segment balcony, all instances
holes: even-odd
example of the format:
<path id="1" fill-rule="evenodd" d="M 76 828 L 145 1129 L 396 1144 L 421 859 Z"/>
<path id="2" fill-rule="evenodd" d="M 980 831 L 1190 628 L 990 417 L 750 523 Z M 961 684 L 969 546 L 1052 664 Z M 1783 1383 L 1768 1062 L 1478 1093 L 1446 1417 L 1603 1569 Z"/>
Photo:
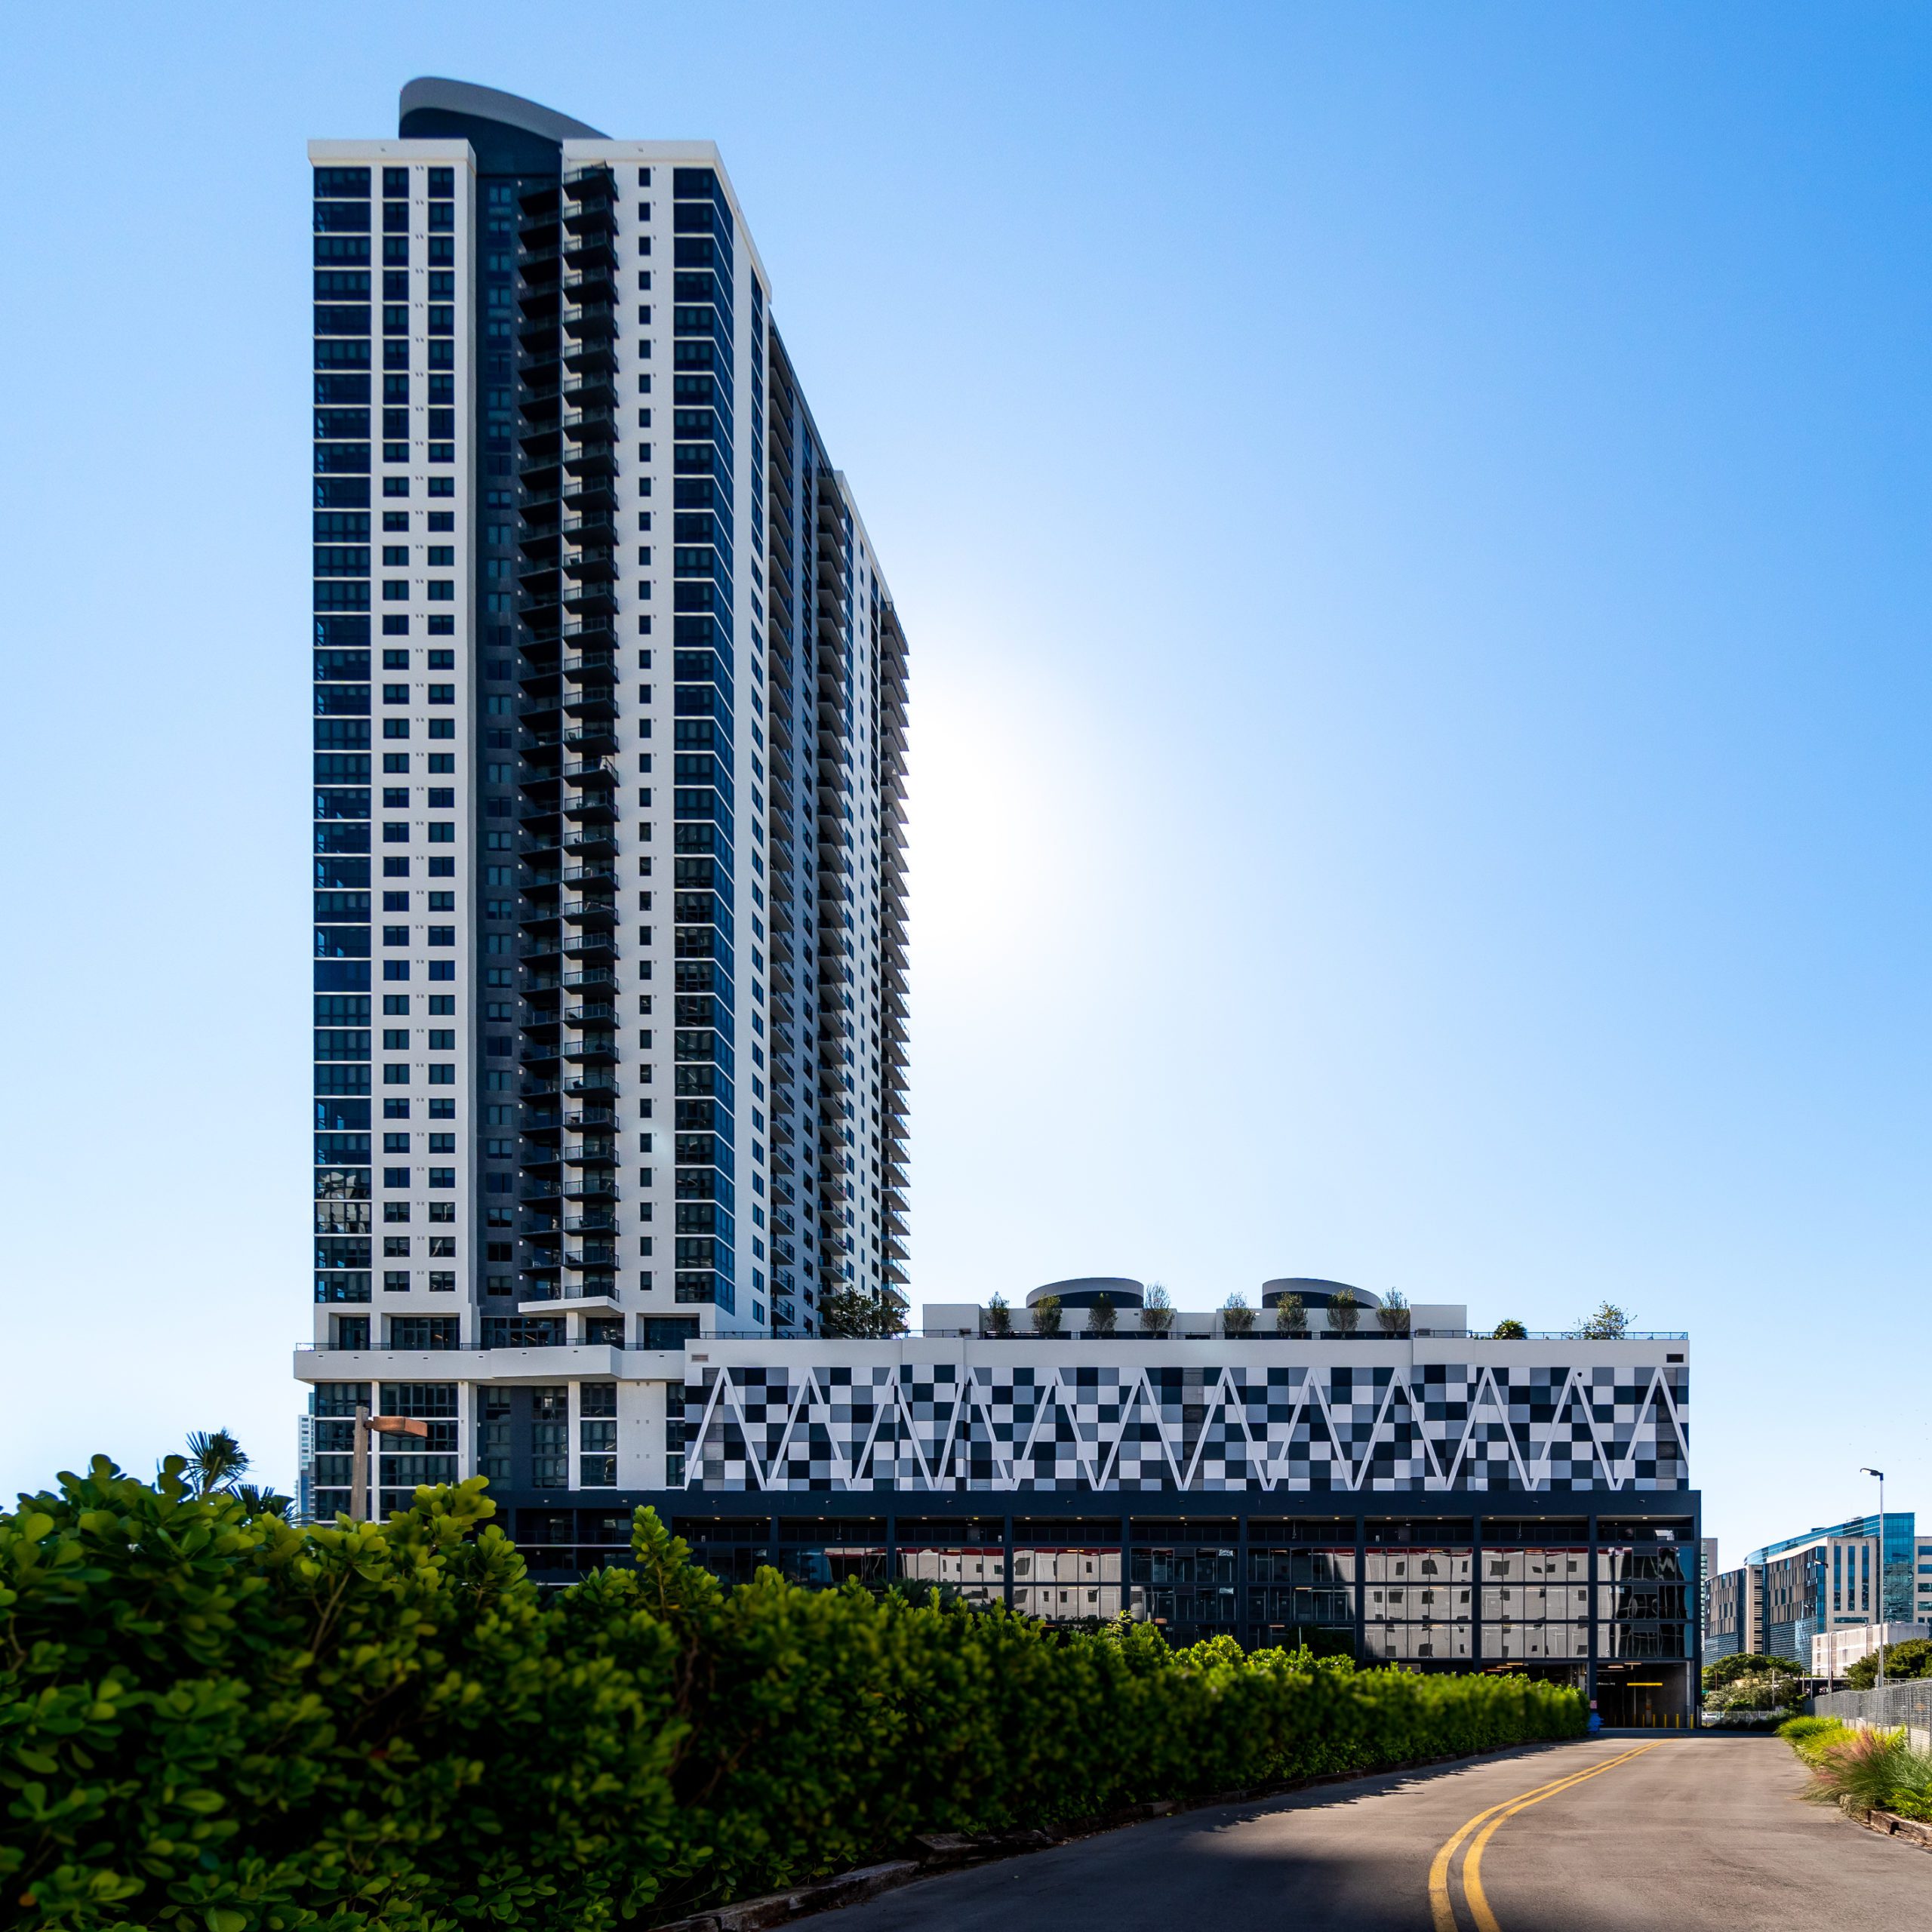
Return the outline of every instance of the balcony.
<path id="1" fill-rule="evenodd" d="M 614 1072 L 611 1066 L 586 1066 L 580 1072 L 562 1081 L 562 1090 L 567 1100 L 605 1101 L 615 1098 L 618 1091 Z"/>
<path id="2" fill-rule="evenodd" d="M 563 1124 L 572 1131 L 595 1134 L 614 1130 L 620 1124 L 614 1109 L 605 1107 L 590 1107 L 565 1116 Z"/>
<path id="3" fill-rule="evenodd" d="M 568 782 L 581 787 L 613 787 L 621 783 L 622 772 L 614 758 L 605 758 L 565 765 L 561 775 Z"/>
<path id="4" fill-rule="evenodd" d="M 573 472 L 561 493 L 563 500 L 577 513 L 612 509 L 617 503 L 614 467 L 582 474 Z"/>
<path id="5" fill-rule="evenodd" d="M 574 681 L 610 685 L 618 674 L 614 654 L 609 648 L 601 650 L 578 651 L 565 657 L 561 668 L 564 677 Z"/>
<path id="6" fill-rule="evenodd" d="M 593 719 L 607 724 L 618 715 L 616 688 L 613 684 L 586 683 L 571 691 L 563 700 L 561 709 L 572 721 Z"/>
<path id="7" fill-rule="evenodd" d="M 574 649 L 581 657 L 593 655 L 610 655 L 615 642 L 615 626 L 609 617 L 586 617 L 574 622 L 565 622 L 560 633 L 567 649 Z M 568 659 L 565 666 L 565 676 L 573 675 Z"/>
<path id="8" fill-rule="evenodd" d="M 608 1166 L 586 1165 L 580 1172 L 571 1174 L 565 1183 L 564 1191 L 565 1199 L 574 1201 L 615 1201 L 620 1198 L 614 1169 Z"/>
<path id="9" fill-rule="evenodd" d="M 615 334 L 617 325 L 616 311 L 610 301 L 599 301 L 563 307 L 560 318 L 565 331 L 574 340 L 607 342 Z"/>
<path id="10" fill-rule="evenodd" d="M 593 481 L 607 482 L 615 477 L 618 469 L 614 445 L 592 441 L 565 448 L 561 457 L 567 475 L 577 482 L 587 485 Z"/>
<path id="11" fill-rule="evenodd" d="M 558 341 L 557 316 L 555 311 L 534 316 L 519 315 L 518 329 L 519 346 L 525 356 L 540 360 L 555 354 Z"/>
<path id="12" fill-rule="evenodd" d="M 609 718 L 584 718 L 559 734 L 558 740 L 567 752 L 590 752 L 593 753 L 608 753 L 617 749 L 617 725 Z"/>
<path id="13" fill-rule="evenodd" d="M 607 1209 L 595 1209 L 565 1220 L 563 1227 L 566 1234 L 583 1235 L 615 1231 L 616 1218 L 613 1212 Z"/>
<path id="14" fill-rule="evenodd" d="M 560 981 L 561 986 L 568 990 L 608 987 L 614 983 L 614 975 L 608 968 L 595 968 L 564 974 Z"/>
<path id="15" fill-rule="evenodd" d="M 614 933 L 608 929 L 586 928 L 565 933 L 561 950 L 568 958 L 582 960 L 609 960 L 615 957 L 616 948 Z"/>
<path id="16" fill-rule="evenodd" d="M 615 227 L 599 225 L 587 227 L 580 233 L 571 233 L 564 247 L 565 258 L 576 267 L 593 274 L 600 269 L 608 272 L 614 269 L 617 260 Z"/>
<path id="17" fill-rule="evenodd" d="M 561 418 L 561 427 L 565 435 L 578 443 L 612 441 L 619 433 L 614 411 L 608 408 L 586 408 L 567 413 Z"/>
<path id="18" fill-rule="evenodd" d="M 564 884 L 580 887 L 597 881 L 614 883 L 617 876 L 616 868 L 609 863 L 594 863 L 565 869 L 558 875 Z"/>
<path id="19" fill-rule="evenodd" d="M 615 1035 L 612 1034 L 601 1033 L 586 1035 L 565 1044 L 561 1057 L 567 1062 L 585 1066 L 608 1064 L 616 1060 Z"/>
<path id="20" fill-rule="evenodd" d="M 614 1002 L 595 1002 L 570 1009 L 564 1016 L 568 1024 L 581 1028 L 585 1026 L 615 1026 L 618 1015 Z"/>
<path id="21" fill-rule="evenodd" d="M 613 236 L 617 232 L 614 192 L 607 186 L 600 190 L 587 191 L 585 198 L 566 205 L 562 213 L 562 223 L 570 239 L 565 245 L 576 244 L 580 237 Z"/>
<path id="22" fill-rule="evenodd" d="M 559 909 L 565 921 L 580 926 L 608 928 L 615 924 L 619 915 L 616 905 L 611 900 L 594 898 L 563 900 Z"/>
<path id="23" fill-rule="evenodd" d="M 561 601 L 565 610 L 586 618 L 596 614 L 614 614 L 619 607 L 616 585 L 608 576 L 568 580 L 562 588 Z"/>
<path id="24" fill-rule="evenodd" d="M 577 408 L 614 407 L 618 399 L 618 391 L 614 374 L 601 369 L 587 369 L 573 372 L 561 382 L 560 398 L 565 405 Z"/>
<path id="25" fill-rule="evenodd" d="M 608 1244 L 587 1244 L 578 1250 L 566 1251 L 565 1263 L 566 1268 L 579 1270 L 589 1268 L 608 1269 L 615 1266 L 618 1258 L 615 1245 Z"/>
<path id="26" fill-rule="evenodd" d="M 598 821 L 608 823 L 614 817 L 614 801 L 611 792 L 601 790 L 578 793 L 568 796 L 562 803 L 563 815 L 574 822 Z M 558 809 L 554 805 L 544 809 L 552 814 Z"/>
<path id="27" fill-rule="evenodd" d="M 577 824 L 568 832 L 562 841 L 563 849 L 574 854 L 605 857 L 614 856 L 619 849 L 614 826 L 607 823 L 590 822 Z"/>

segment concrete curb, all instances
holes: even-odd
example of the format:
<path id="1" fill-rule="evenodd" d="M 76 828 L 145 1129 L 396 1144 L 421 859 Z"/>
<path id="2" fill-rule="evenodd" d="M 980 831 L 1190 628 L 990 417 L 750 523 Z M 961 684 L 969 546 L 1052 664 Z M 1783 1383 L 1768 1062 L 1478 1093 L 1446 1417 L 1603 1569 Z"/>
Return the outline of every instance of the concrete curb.
<path id="1" fill-rule="evenodd" d="M 918 1835 L 911 1841 L 919 1855 L 871 1865 L 781 1892 L 711 1909 L 653 1928 L 653 1932 L 760 1932 L 807 1916 L 859 1903 L 921 1878 L 1033 1852 L 1170 1815 L 1276 1797 L 1429 1768 L 1478 1761 L 1509 1753 L 1537 1751 L 1562 1743 L 1588 1741 L 1588 1734 L 1576 1739 L 1536 1740 L 1458 1755 L 1407 1761 L 1373 1770 L 1333 1774 L 1275 1785 L 1143 1803 L 1109 1814 L 1051 1827 L 983 1835 L 944 1832 Z"/>
<path id="2" fill-rule="evenodd" d="M 1927 1850 L 1932 1850 L 1932 1823 L 1909 1819 L 1877 1810 L 1859 1816 L 1856 1821 L 1877 1834 L 1894 1837 Z"/>

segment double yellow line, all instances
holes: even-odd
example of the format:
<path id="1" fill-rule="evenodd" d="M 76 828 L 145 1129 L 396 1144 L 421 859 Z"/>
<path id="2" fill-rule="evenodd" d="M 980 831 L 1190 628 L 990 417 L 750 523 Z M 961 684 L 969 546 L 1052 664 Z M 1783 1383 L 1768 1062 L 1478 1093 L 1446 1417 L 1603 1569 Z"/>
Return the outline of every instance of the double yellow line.
<path id="1" fill-rule="evenodd" d="M 1564 1776 L 1484 1810 L 1464 1823 L 1435 1853 L 1429 1874 L 1429 1894 L 1435 1932 L 1460 1932 L 1450 1894 L 1450 1874 L 1454 1858 L 1473 1832 L 1475 1835 L 1463 1859 L 1462 1875 L 1464 1894 L 1477 1932 L 1501 1932 L 1501 1928 L 1489 1905 L 1481 1881 L 1481 1860 L 1485 1847 L 1503 1822 L 1517 1813 L 1658 1748 L 1658 1744 L 1646 1744 L 1629 1749 L 1582 1770 Z"/>

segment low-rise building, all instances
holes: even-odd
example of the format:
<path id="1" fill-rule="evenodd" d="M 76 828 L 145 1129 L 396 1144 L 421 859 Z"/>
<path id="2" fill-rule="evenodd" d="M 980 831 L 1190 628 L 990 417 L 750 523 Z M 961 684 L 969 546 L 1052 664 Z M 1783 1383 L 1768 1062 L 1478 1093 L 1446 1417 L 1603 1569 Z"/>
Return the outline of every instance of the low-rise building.
<path id="1" fill-rule="evenodd" d="M 1198 1315 L 1163 1322 L 1120 1283 L 1052 1285 L 1059 1317 L 1002 1334 L 989 1307 L 928 1309 L 926 1333 L 879 1340 L 693 1337 L 677 1349 L 592 1345 L 493 1349 L 457 1355 L 303 1352 L 318 1413 L 444 1414 L 460 1474 L 485 1473 L 534 1568 L 560 1580 L 623 1555 L 634 1506 L 649 1503 L 728 1581 L 769 1563 L 803 1582 L 922 1584 L 1061 1621 L 1129 1616 L 1161 1625 L 1179 1642 L 1224 1633 L 1246 1644 L 1291 1643 L 1427 1668 L 1515 1669 L 1592 1688 L 1609 1722 L 1689 1712 L 1698 1660 L 1699 1501 L 1688 1472 L 1688 1346 L 1683 1336 L 1476 1335 L 1459 1306 L 1368 1312 L 1354 1327 L 1297 1287 L 1310 1320 L 1290 1328 Z M 382 1438 L 375 1489 L 384 1510 L 405 1504 L 417 1465 L 404 1438 Z"/>
<path id="2" fill-rule="evenodd" d="M 1879 1649 L 1912 1639 L 1924 1639 L 1932 1635 L 1932 1624 L 1921 1621 L 1872 1623 L 1821 1632 L 1811 1638 L 1809 1667 L 1812 1676 L 1826 1679 L 1842 1678 L 1852 1666 Z"/>

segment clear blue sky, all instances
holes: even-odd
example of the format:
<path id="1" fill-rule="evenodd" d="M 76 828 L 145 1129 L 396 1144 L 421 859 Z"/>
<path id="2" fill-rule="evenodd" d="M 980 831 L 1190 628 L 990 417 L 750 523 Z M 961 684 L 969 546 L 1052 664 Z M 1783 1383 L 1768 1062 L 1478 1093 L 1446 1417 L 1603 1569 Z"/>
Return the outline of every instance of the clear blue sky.
<path id="1" fill-rule="evenodd" d="M 854 481 L 914 641 L 915 1294 L 952 1300 L 1090 1270 L 1157 1276 L 1195 1307 L 1279 1272 L 1320 1273 L 1554 1327 L 1606 1298 L 1695 1339 L 1694 1466 L 1727 1552 L 1869 1505 L 1860 1463 L 1887 1466 L 1894 1503 L 1932 1512 L 1927 1426 L 1927 380 L 1932 14 L 1912 7 L 595 5 L 561 15 L 472 5 L 21 11 L 10 18 L 4 158 L 8 889 L 0 1490 L 105 1449 L 140 1467 L 189 1428 L 227 1423 L 286 1481 L 306 1297 L 306 139 L 391 133 L 399 84 L 427 71 L 517 90 L 617 134 L 716 139 L 775 279 L 777 310 L 832 448 Z"/>

